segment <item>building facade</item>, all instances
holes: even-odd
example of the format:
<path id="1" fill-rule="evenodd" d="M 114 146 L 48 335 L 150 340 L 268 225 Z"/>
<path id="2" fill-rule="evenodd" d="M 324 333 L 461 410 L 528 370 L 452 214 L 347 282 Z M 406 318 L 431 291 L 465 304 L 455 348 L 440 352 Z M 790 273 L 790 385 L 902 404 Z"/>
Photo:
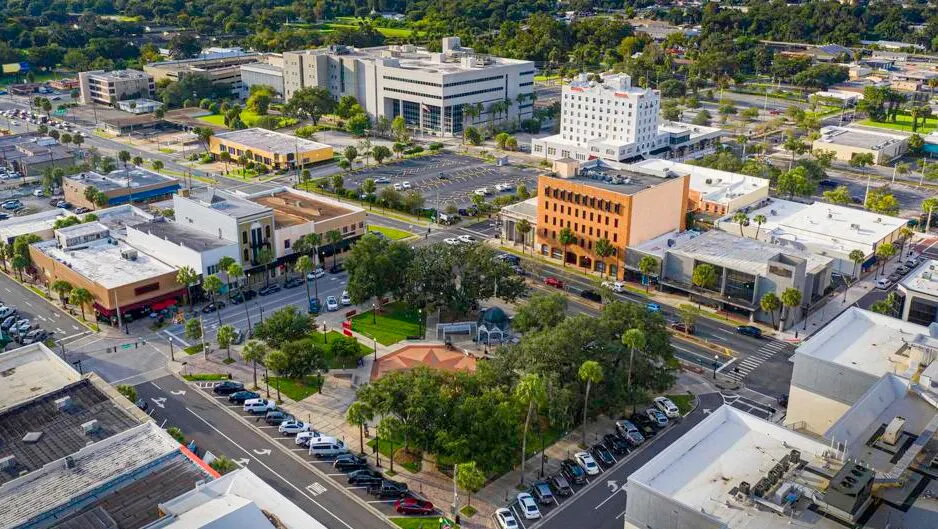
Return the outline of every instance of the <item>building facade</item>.
<path id="1" fill-rule="evenodd" d="M 869 154 L 873 156 L 874 164 L 882 165 L 903 155 L 908 149 L 908 137 L 900 134 L 889 134 L 881 132 L 875 132 L 868 129 L 854 129 L 845 127 L 829 126 L 821 129 L 821 136 L 812 143 L 812 150 L 833 151 L 837 160 L 850 161 L 856 154 Z"/>
<path id="2" fill-rule="evenodd" d="M 222 152 L 228 152 L 232 160 L 237 160 L 243 155 L 249 159 L 273 169 L 294 169 L 298 166 L 305 167 L 333 160 L 332 146 L 286 134 L 259 128 L 253 128 L 219 133 L 210 137 L 209 150 L 218 159 Z"/>
<path id="3" fill-rule="evenodd" d="M 255 63 L 245 64 L 240 66 L 243 95 L 247 94 L 252 86 L 259 85 L 264 85 L 272 87 L 275 92 L 275 97 L 279 99 L 284 99 L 284 76 L 282 67 L 275 64 L 257 62 Z"/>
<path id="4" fill-rule="evenodd" d="M 63 178 L 64 199 L 75 206 L 96 209 L 100 206 L 85 196 L 88 189 L 93 187 L 107 197 L 107 203 L 104 207 L 113 206 L 128 203 L 141 203 L 167 199 L 181 187 L 177 179 L 147 170 L 139 167 L 119 169 L 105 175 L 91 171 L 76 174 Z"/>
<path id="5" fill-rule="evenodd" d="M 227 54 L 209 55 L 205 57 L 151 63 L 144 66 L 144 71 L 153 77 L 154 81 L 159 81 L 165 79 L 172 81 L 178 81 L 189 75 L 201 75 L 207 78 L 214 84 L 229 87 L 233 96 L 242 97 L 242 88 L 241 66 L 246 64 L 257 63 L 260 54 L 240 52 Z"/>
<path id="6" fill-rule="evenodd" d="M 911 272 L 899 281 L 897 290 L 904 297 L 901 318 L 906 321 L 926 326 L 938 321 L 938 261 L 929 259 L 921 263 Z"/>
<path id="7" fill-rule="evenodd" d="M 664 177 L 670 174 L 686 174 L 690 175 L 688 210 L 710 216 L 726 215 L 763 202 L 769 195 L 769 180 L 743 174 L 717 170 L 663 159 L 650 159 L 631 165 L 632 169 L 638 172 Z"/>
<path id="8" fill-rule="evenodd" d="M 382 117 L 392 120 L 401 115 L 409 126 L 418 132 L 439 136 L 460 136 L 465 126 L 527 119 L 533 117 L 533 80 L 535 69 L 533 62 L 493 57 L 474 53 L 472 49 L 461 47 L 458 37 L 443 38 L 442 52 L 438 53 L 412 45 L 388 46 L 359 49 L 343 46 L 332 46 L 322 49 L 287 52 L 283 54 L 284 96 L 288 101 L 297 90 L 310 87 L 326 88 L 336 100 L 347 95 L 354 96 L 373 120 Z M 477 116 L 463 111 L 469 107 L 475 109 Z"/>
<path id="9" fill-rule="evenodd" d="M 155 85 L 153 77 L 144 72 L 129 69 L 106 72 L 102 70 L 83 72 L 79 73 L 79 82 L 82 104 L 88 104 L 95 103 L 107 105 L 115 105 L 119 101 L 142 98 L 150 98 L 154 95 Z"/>

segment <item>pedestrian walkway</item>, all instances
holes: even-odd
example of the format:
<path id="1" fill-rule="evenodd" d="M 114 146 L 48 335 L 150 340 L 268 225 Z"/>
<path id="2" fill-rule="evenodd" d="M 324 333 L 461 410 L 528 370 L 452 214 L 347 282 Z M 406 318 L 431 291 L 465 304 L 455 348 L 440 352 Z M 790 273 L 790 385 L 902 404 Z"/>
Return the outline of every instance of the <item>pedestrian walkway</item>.
<path id="1" fill-rule="evenodd" d="M 750 373 L 770 359 L 781 353 L 790 353 L 792 349 L 788 343 L 776 340 L 770 340 L 753 353 L 731 363 L 726 364 L 720 368 L 720 372 L 726 376 L 737 381 L 741 381 Z"/>

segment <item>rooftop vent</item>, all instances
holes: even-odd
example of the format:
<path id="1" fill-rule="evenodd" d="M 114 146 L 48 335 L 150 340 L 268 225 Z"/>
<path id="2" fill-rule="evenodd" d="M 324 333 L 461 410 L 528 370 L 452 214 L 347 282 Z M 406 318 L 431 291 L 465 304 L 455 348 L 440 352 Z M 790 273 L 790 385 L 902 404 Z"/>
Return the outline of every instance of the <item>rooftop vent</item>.
<path id="1" fill-rule="evenodd" d="M 15 455 L 9 455 L 4 457 L 0 458 L 0 470 L 8 470 L 13 468 L 16 466 Z"/>
<path id="2" fill-rule="evenodd" d="M 71 456 L 66 456 L 65 459 L 65 464 L 67 469 L 74 469 L 76 465 L 74 458 Z"/>
<path id="3" fill-rule="evenodd" d="M 854 223 L 849 226 L 853 229 L 858 230 L 860 229 L 860 225 L 856 223 Z"/>
<path id="4" fill-rule="evenodd" d="M 97 419 L 93 419 L 93 420 L 86 422 L 81 425 L 83 432 L 87 435 L 97 432 L 100 428 L 100 424 Z"/>
<path id="5" fill-rule="evenodd" d="M 72 406 L 73 402 L 72 398 L 69 396 L 65 396 L 54 400 L 57 409 L 61 411 L 67 410 Z"/>
<path id="6" fill-rule="evenodd" d="M 27 443 L 34 443 L 38 442 L 41 438 L 43 434 L 42 432 L 29 432 L 22 438 L 22 442 Z"/>
<path id="7" fill-rule="evenodd" d="M 132 261 L 136 261 L 138 257 L 138 251 L 132 248 L 129 248 L 121 250 L 121 258 L 127 260 Z"/>

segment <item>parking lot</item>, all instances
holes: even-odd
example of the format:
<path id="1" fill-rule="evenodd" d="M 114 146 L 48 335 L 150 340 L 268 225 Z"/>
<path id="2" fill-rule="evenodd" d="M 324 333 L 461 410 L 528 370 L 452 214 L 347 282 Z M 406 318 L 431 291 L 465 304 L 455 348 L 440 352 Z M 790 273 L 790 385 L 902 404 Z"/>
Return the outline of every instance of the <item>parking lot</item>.
<path id="1" fill-rule="evenodd" d="M 450 205 L 460 208 L 471 204 L 471 196 L 478 189 L 486 188 L 489 192 L 487 199 L 493 198 L 499 194 L 495 189 L 495 185 L 509 183 L 515 188 L 523 181 L 530 191 L 535 188 L 538 171 L 530 168 L 507 166 L 498 167 L 477 158 L 447 153 L 405 160 L 387 165 L 359 171 L 346 178 L 345 187 L 357 187 L 367 179 L 374 179 L 378 185 L 379 191 L 384 187 L 397 185 L 401 191 L 414 190 L 419 191 L 424 197 L 428 206 L 443 209 Z M 506 194 L 511 191 L 501 192 Z"/>

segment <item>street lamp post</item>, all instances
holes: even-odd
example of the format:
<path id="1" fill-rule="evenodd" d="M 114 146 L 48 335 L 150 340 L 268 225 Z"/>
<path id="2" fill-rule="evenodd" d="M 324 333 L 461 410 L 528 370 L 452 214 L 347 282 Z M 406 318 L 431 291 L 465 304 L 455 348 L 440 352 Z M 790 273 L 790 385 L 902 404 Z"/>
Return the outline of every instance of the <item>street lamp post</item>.
<path id="1" fill-rule="evenodd" d="M 257 301 L 258 308 L 259 306 L 260 316 L 260 323 L 263 324 L 264 322 L 264 313 L 263 306 L 258 302 Z"/>
<path id="2" fill-rule="evenodd" d="M 171 361 L 175 362 L 174 355 L 174 341 L 172 336 L 171 335 L 168 339 L 171 355 Z"/>
<path id="3" fill-rule="evenodd" d="M 714 381 L 716 379 L 716 375 L 717 369 L 719 365 L 719 355 L 714 355 L 713 370 L 713 377 Z"/>

